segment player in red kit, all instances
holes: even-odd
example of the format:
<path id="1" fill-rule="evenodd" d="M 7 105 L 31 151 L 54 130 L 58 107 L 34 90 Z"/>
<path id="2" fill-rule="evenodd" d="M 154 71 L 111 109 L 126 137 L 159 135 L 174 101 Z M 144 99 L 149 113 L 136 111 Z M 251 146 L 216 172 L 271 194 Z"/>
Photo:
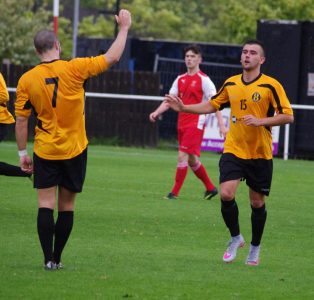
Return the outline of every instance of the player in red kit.
<path id="1" fill-rule="evenodd" d="M 176 199 L 187 175 L 188 167 L 190 167 L 194 173 L 203 183 L 206 189 L 204 199 L 208 200 L 215 196 L 218 192 L 215 186 L 210 179 L 204 167 L 199 159 L 201 144 L 206 123 L 207 115 L 199 115 L 181 112 L 178 115 L 177 127 L 179 148 L 178 153 L 178 161 L 176 171 L 175 182 L 171 191 L 165 198 Z M 178 76 L 175 80 L 168 94 L 179 96 L 185 104 L 195 104 L 207 101 L 211 97 L 216 94 L 216 90 L 215 86 L 208 76 L 201 71 L 199 66 L 202 60 L 201 50 L 199 46 L 195 45 L 189 45 L 184 50 L 185 62 L 187 69 L 186 73 Z M 163 101 L 158 108 L 150 114 L 149 118 L 151 122 L 155 122 L 162 113 L 169 109 L 169 105 Z M 225 136 L 227 129 L 225 126 L 220 112 L 215 113 L 217 117 L 221 135 Z"/>

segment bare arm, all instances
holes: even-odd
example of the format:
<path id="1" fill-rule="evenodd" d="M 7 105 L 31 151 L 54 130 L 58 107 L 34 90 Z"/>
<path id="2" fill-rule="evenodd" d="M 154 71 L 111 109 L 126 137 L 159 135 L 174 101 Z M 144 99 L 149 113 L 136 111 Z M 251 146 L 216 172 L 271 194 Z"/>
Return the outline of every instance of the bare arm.
<path id="1" fill-rule="evenodd" d="M 16 124 L 15 128 L 16 138 L 18 149 L 19 151 L 22 150 L 26 149 L 27 145 L 28 129 L 28 119 L 25 117 L 17 117 L 16 120 Z"/>
<path id="2" fill-rule="evenodd" d="M 115 40 L 111 46 L 108 50 L 104 55 L 109 65 L 111 65 L 117 62 L 118 62 L 122 55 L 125 48 L 128 32 L 129 29 L 131 25 L 131 15 L 129 11 L 124 9 L 121 9 L 118 16 L 115 16 L 116 20 L 116 21 L 119 25 L 119 31 L 117 36 Z"/>
<path id="3" fill-rule="evenodd" d="M 221 136 L 225 138 L 228 131 L 228 129 L 225 125 L 222 115 L 220 111 L 216 111 L 216 114 L 215 112 L 218 122 L 218 123 L 220 135 Z"/>
<path id="4" fill-rule="evenodd" d="M 151 122 L 155 122 L 160 115 L 169 109 L 169 104 L 164 101 L 163 101 L 157 109 L 149 115 L 149 118 Z"/>
<path id="5" fill-rule="evenodd" d="M 32 161 L 26 150 L 27 148 L 28 128 L 28 118 L 24 117 L 17 117 L 16 120 L 15 131 L 17 144 L 20 158 L 20 166 L 23 171 L 30 173 L 32 173 L 33 169 L 33 166 Z"/>
<path id="6" fill-rule="evenodd" d="M 178 112 L 183 112 L 197 114 L 206 114 L 216 112 L 216 108 L 208 101 L 199 103 L 198 104 L 184 105 L 182 101 L 178 96 L 172 95 L 166 95 L 165 97 L 166 101 L 172 109 Z"/>
<path id="7" fill-rule="evenodd" d="M 251 126 L 276 126 L 283 125 L 288 123 L 292 123 L 294 122 L 294 118 L 293 115 L 283 114 L 278 114 L 272 117 L 262 118 L 256 118 L 256 117 L 252 115 L 248 115 L 244 116 L 243 120 L 246 125 Z"/>

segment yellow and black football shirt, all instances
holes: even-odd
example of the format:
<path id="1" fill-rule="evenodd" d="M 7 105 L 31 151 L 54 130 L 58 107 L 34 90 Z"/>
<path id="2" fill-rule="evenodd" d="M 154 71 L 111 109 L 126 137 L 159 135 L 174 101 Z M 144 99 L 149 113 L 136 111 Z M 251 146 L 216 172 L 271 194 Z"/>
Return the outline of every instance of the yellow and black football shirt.
<path id="1" fill-rule="evenodd" d="M 231 153 L 240 158 L 245 159 L 272 159 L 272 143 L 271 128 L 263 126 L 255 127 L 246 125 L 242 122 L 244 115 L 253 115 L 258 118 L 264 118 L 273 116 L 275 114 L 286 114 L 293 115 L 293 111 L 291 107 L 290 103 L 282 86 L 278 81 L 271 77 L 261 74 L 252 82 L 245 83 L 242 78 L 242 74 L 228 78 L 218 93 L 210 99 L 211 103 L 218 111 L 226 107 L 230 107 L 231 111 L 230 116 L 230 128 L 224 144 L 224 153 Z"/>
<path id="2" fill-rule="evenodd" d="M 12 115 L 8 110 L 7 107 L 7 103 L 9 100 L 9 94 L 6 86 L 5 81 L 1 73 L 0 74 L 0 123 L 5 124 L 10 124 L 15 122 L 15 121 Z"/>
<path id="3" fill-rule="evenodd" d="M 109 66 L 104 56 L 100 56 L 87 58 L 77 58 L 70 61 L 56 60 L 49 62 L 43 62 L 27 72 L 23 74 L 18 83 L 16 95 L 15 112 L 16 116 L 29 117 L 33 108 L 37 121 L 35 129 L 34 151 L 39 157 L 50 160 L 60 160 L 73 158 L 81 153 L 86 149 L 88 141 L 86 135 L 84 110 L 85 92 L 83 86 L 85 80 L 106 70 Z"/>

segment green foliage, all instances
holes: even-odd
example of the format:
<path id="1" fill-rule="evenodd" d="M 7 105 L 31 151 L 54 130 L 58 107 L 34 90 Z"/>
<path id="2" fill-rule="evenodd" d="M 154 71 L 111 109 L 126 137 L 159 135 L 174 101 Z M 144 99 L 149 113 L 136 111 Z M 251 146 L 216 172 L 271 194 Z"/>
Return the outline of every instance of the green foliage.
<path id="1" fill-rule="evenodd" d="M 79 2 L 81 3 L 82 7 L 89 8 L 96 8 L 100 10 L 114 10 L 116 6 L 117 1 L 115 0 L 83 0 Z M 74 0 L 69 0 L 72 1 Z M 122 0 L 121 2 L 123 2 Z"/>
<path id="2" fill-rule="evenodd" d="M 33 43 L 33 37 L 36 31 L 43 28 L 48 27 L 49 23 L 50 12 L 45 9 L 46 5 L 46 1 L 43 1 L 39 7 L 34 8 L 34 1 L 30 0 L 1 0 L 0 19 L 0 58 L 1 60 L 5 58 L 16 64 L 33 64 L 37 61 L 34 54 Z"/>
<path id="3" fill-rule="evenodd" d="M 58 31 L 58 38 L 61 44 L 62 50 L 61 55 L 62 59 L 70 59 L 72 56 L 72 25 L 70 20 L 63 17 L 59 17 L 58 24 L 59 22 Z"/>
<path id="4" fill-rule="evenodd" d="M 96 38 L 107 37 L 112 37 L 114 33 L 114 20 L 113 22 L 114 17 L 112 16 L 110 21 L 110 17 L 106 17 L 106 19 L 102 14 L 95 19 L 94 16 L 90 16 L 83 18 L 79 25 L 79 35 L 82 36 L 92 37 Z"/>
<path id="5" fill-rule="evenodd" d="M 222 0 L 219 6 L 216 6 L 216 12 L 217 18 L 210 22 L 214 30 L 209 36 L 213 41 L 232 43 L 243 43 L 246 38 L 254 38 L 256 35 L 257 21 L 261 19 L 284 20 L 314 20 L 314 9 L 312 0 L 302 0 L 298 1 L 288 0 L 279 0 L 275 1 L 271 0 L 257 0 L 253 1 L 237 0 Z"/>
<path id="6" fill-rule="evenodd" d="M 203 26 L 206 22 L 204 15 L 200 14 L 199 13 L 202 7 L 201 1 L 179 1 L 175 2 L 171 1 L 132 0 L 134 1 L 126 1 L 125 7 L 129 9 L 132 13 L 133 18 L 132 29 L 132 35 L 142 37 L 184 40 L 206 40 L 207 28 Z"/>
<path id="7" fill-rule="evenodd" d="M 313 0 L 301 0 L 297 1 L 291 0 L 258 0 L 254 1 L 236 0 L 222 0 L 218 1 L 210 0 L 183 0 L 179 1 L 167 0 L 120 0 L 120 8 L 126 8 L 131 11 L 133 20 L 130 35 L 138 37 L 201 41 L 208 42 L 241 43 L 248 37 L 254 37 L 256 33 L 256 27 L 258 19 L 314 20 L 314 11 Z M 117 0 L 106 1 L 102 0 L 93 1 L 91 0 L 80 0 L 81 8 L 95 9 L 93 16 L 85 17 L 79 26 L 79 33 L 83 36 L 112 37 L 115 21 L 112 15 L 101 15 L 103 11 L 115 11 Z"/>
<path id="8" fill-rule="evenodd" d="M 241 43 L 248 37 L 255 37 L 257 22 L 260 19 L 310 20 L 314 20 L 314 11 L 313 0 L 302 0 L 298 1 L 290 0 L 258 0 L 254 1 L 236 0 L 222 0 L 218 1 L 210 0 L 196 0 L 192 1 L 188 0 L 175 1 L 171 0 L 121 0 L 120 3 L 121 8 L 126 8 L 131 11 L 133 19 L 130 35 L 138 37 L 201 41 L 208 42 Z M 86 36 L 91 35 L 95 36 L 112 37 L 112 30 L 105 30 L 101 24 L 105 22 L 100 18 L 96 17 L 83 22 L 80 26 L 80 34 Z M 91 8 L 104 9 L 114 9 L 116 1 L 95 1 L 81 0 L 83 6 Z M 114 20 L 106 17 L 106 26 L 113 26 Z"/>
<path id="9" fill-rule="evenodd" d="M 129 36 L 147 38 L 185 40 L 205 42 L 218 42 L 239 44 L 249 37 L 255 37 L 257 21 L 261 19 L 308 20 L 314 20 L 314 11 L 313 0 L 257 0 L 253 1 L 239 0 L 182 0 L 178 1 L 168 0 L 120 0 L 120 8 L 126 8 L 131 11 L 133 20 Z M 0 60 L 7 58 L 16 64 L 34 64 L 39 61 L 34 54 L 32 39 L 36 31 L 43 28 L 52 28 L 52 0 L 0 0 Z M 117 0 L 80 0 L 80 8 L 91 11 L 90 15 L 82 19 L 79 25 L 79 36 L 105 38 L 112 38 L 115 28 L 115 20 L 113 15 L 105 12 L 115 11 Z M 60 2 L 59 33 L 63 51 L 62 58 L 67 59 L 71 57 L 72 45 L 72 21 L 62 17 L 63 6 L 73 10 L 73 0 L 65 0 Z"/>

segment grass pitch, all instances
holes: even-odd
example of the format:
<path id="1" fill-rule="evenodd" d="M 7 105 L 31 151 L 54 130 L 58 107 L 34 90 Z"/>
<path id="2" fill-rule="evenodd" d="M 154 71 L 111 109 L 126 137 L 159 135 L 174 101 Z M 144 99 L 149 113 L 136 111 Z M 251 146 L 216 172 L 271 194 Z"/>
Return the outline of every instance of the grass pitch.
<path id="1" fill-rule="evenodd" d="M 0 208 L 0 299 L 201 299 L 314 299 L 314 272 L 312 258 L 314 246 L 313 231 L 313 213 L 314 209 L 313 192 L 314 162 L 275 159 L 273 184 L 271 194 L 267 201 L 268 217 L 262 242 L 261 263 L 258 267 L 246 266 L 244 262 L 247 255 L 251 236 L 248 190 L 244 182 L 240 186 L 236 197 L 240 212 L 240 226 L 247 243 L 243 249 L 239 249 L 236 261 L 230 264 L 224 264 L 221 259 L 229 238 L 221 217 L 219 196 L 207 201 L 202 200 L 204 188 L 190 171 L 179 199 L 171 201 L 162 199 L 171 189 L 176 165 L 176 151 L 96 146 L 90 146 L 87 175 L 84 190 L 77 198 L 74 227 L 69 241 L 64 251 L 62 259 L 65 269 L 53 272 L 44 271 L 42 265 L 42 255 L 36 231 L 37 204 L 36 193 L 28 179 L 0 176 L 1 203 Z M 214 182 L 218 183 L 218 165 L 219 155 L 212 153 L 203 153 L 201 159 Z M 0 145 L 1 160 L 14 164 L 18 162 L 15 144 L 7 142 Z"/>

